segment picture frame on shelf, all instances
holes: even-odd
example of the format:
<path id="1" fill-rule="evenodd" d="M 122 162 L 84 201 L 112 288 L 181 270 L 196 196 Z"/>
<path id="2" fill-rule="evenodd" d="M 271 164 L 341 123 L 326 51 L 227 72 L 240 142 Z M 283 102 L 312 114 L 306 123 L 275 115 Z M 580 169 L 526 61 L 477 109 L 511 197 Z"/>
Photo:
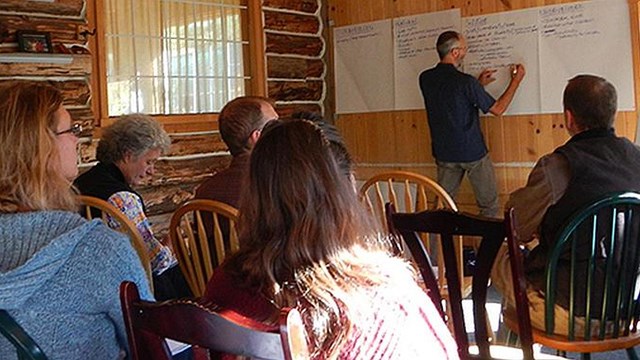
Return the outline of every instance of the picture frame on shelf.
<path id="1" fill-rule="evenodd" d="M 17 31 L 16 36 L 20 52 L 39 53 L 52 53 L 53 51 L 50 34 L 48 32 L 30 31 Z"/>

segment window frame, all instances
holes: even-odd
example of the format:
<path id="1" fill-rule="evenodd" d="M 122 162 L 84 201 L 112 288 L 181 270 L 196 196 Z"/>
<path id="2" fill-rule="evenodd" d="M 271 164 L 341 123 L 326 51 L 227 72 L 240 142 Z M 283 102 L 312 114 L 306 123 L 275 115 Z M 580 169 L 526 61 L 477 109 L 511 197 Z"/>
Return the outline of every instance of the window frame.
<path id="1" fill-rule="evenodd" d="M 112 123 L 118 117 L 108 116 L 108 95 L 106 74 L 105 19 L 98 9 L 104 9 L 104 0 L 87 0 L 87 19 L 89 26 L 95 30 L 95 34 L 89 42 L 93 66 L 91 81 L 92 102 L 91 106 L 95 118 L 94 123 L 96 127 L 103 127 Z M 247 0 L 247 24 L 249 44 L 249 53 L 243 60 L 247 62 L 250 69 L 249 92 L 245 95 L 266 96 L 267 92 L 265 43 L 261 0 Z M 217 129 L 218 113 L 203 113 L 201 114 L 187 114 L 153 115 L 153 117 L 161 123 L 169 133 L 208 131 Z"/>

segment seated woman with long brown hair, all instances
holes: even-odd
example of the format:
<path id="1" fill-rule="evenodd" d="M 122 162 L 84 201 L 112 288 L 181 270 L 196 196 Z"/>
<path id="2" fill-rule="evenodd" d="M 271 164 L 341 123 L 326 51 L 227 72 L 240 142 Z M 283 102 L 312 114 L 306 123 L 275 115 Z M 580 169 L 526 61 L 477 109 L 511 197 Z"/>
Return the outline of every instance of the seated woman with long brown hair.
<path id="1" fill-rule="evenodd" d="M 340 172 L 326 138 L 317 126 L 307 121 L 278 122 L 268 125 L 252 152 L 248 187 L 241 200 L 239 225 L 241 248 L 216 270 L 208 285 L 205 299 L 259 321 L 273 322 L 281 307 L 294 307 L 301 311 L 308 334 L 308 341 L 314 358 L 369 359 L 417 359 L 427 354 L 438 359 L 457 359 L 457 352 L 452 338 L 433 304 L 415 281 L 415 272 L 403 260 L 390 256 L 386 249 L 387 242 L 359 202 L 348 178 Z"/>
<path id="2" fill-rule="evenodd" d="M 5 309 L 42 349 L 49 359 L 119 359 L 124 357 L 127 344 L 119 297 L 119 284 L 126 280 L 136 282 L 144 299 L 152 299 L 148 281 L 139 259 L 126 236 L 109 229 L 98 219 L 90 222 L 80 217 L 71 182 L 78 172 L 76 145 L 82 128 L 72 123 L 70 115 L 63 105 L 63 96 L 59 91 L 45 83 L 10 81 L 0 84 L 0 142 L 3 152 L 0 158 L 0 309 Z M 0 358 L 5 359 L 7 354 L 15 353 L 8 341 L 0 336 Z"/>

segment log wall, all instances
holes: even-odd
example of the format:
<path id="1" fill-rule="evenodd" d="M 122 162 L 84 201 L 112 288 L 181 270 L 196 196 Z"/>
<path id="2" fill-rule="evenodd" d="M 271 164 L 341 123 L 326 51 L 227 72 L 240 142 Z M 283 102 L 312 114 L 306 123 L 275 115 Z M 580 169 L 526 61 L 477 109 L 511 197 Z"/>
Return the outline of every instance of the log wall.
<path id="1" fill-rule="evenodd" d="M 359 163 L 357 177 L 361 181 L 376 173 L 392 169 L 401 169 L 413 171 L 435 178 L 436 171 L 434 159 L 431 155 L 431 142 L 425 112 L 421 110 L 353 114 L 336 116 L 336 122 L 345 137 L 350 149 Z M 518 116 L 486 117 L 481 120 L 483 132 L 496 168 L 500 198 L 502 205 L 512 190 L 524 185 L 527 177 L 536 160 L 568 140 L 561 114 Z M 355 1 L 349 0 L 327 0 L 328 22 L 334 26 L 343 26 L 384 19 L 456 8 L 461 8 L 462 17 L 515 10 L 524 8 L 573 2 L 568 0 L 488 0 L 478 1 L 456 0 L 427 0 L 423 1 L 401 0 L 390 1 L 386 0 Z M 630 0 L 631 26 L 635 80 L 636 98 L 640 95 L 638 23 L 638 1 Z M 616 122 L 617 134 L 636 140 L 637 111 L 619 113 Z M 463 210 L 476 211 L 475 201 L 469 182 L 465 181 L 456 200 Z"/>
<path id="2" fill-rule="evenodd" d="M 276 100 L 276 106 L 282 117 L 296 110 L 323 111 L 325 98 L 325 42 L 323 38 L 322 9 L 319 0 L 264 0 L 262 10 L 264 25 L 268 96 Z M 145 200 L 152 223 L 160 237 L 164 236 L 171 214 L 178 205 L 192 197 L 196 186 L 206 177 L 228 166 L 231 158 L 217 130 L 217 123 L 190 124 L 188 130 L 179 120 L 164 124 L 173 141 L 170 151 L 157 162 L 155 177 L 138 189 Z M 44 63 L 28 64 L 0 63 L 0 81 L 11 79 L 27 79 L 48 82 L 62 90 L 65 96 L 65 104 L 75 121 L 81 122 L 87 130 L 81 139 L 78 154 L 79 169 L 83 172 L 95 163 L 95 148 L 100 135 L 98 116 L 92 112 L 92 92 L 91 81 L 96 72 L 92 67 L 92 55 L 87 53 L 70 55 L 73 61 L 67 65 Z M 0 5 L 0 53 L 12 53 L 17 51 L 16 30 L 49 31 L 54 46 L 91 48 L 93 39 L 85 31 L 90 29 L 87 16 L 87 6 L 95 5 L 94 0 L 56 0 L 52 3 L 28 2 L 21 0 L 1 0 Z M 183 118 L 189 122 L 189 115 Z"/>
<path id="3" fill-rule="evenodd" d="M 264 0 L 263 4 L 267 73 L 267 93 L 269 97 L 276 100 L 277 110 L 280 116 L 286 116 L 294 111 L 303 110 L 324 113 L 324 103 L 326 99 L 325 72 L 325 27 L 322 21 L 322 8 L 320 0 Z"/>

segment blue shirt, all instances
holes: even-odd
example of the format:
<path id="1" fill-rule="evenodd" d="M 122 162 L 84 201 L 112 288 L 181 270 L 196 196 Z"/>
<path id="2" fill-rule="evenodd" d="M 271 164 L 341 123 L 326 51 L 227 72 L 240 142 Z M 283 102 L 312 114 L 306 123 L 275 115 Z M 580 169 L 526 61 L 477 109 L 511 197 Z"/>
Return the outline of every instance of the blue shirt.
<path id="1" fill-rule="evenodd" d="M 487 92 L 477 79 L 456 69 L 454 65 L 440 63 L 435 67 L 422 72 L 419 78 L 419 83 L 424 100 L 431 134 L 433 155 L 438 161 L 451 162 L 470 162 L 479 160 L 487 154 L 487 148 L 480 127 L 478 110 L 482 110 L 485 114 L 492 107 L 496 100 Z"/>

